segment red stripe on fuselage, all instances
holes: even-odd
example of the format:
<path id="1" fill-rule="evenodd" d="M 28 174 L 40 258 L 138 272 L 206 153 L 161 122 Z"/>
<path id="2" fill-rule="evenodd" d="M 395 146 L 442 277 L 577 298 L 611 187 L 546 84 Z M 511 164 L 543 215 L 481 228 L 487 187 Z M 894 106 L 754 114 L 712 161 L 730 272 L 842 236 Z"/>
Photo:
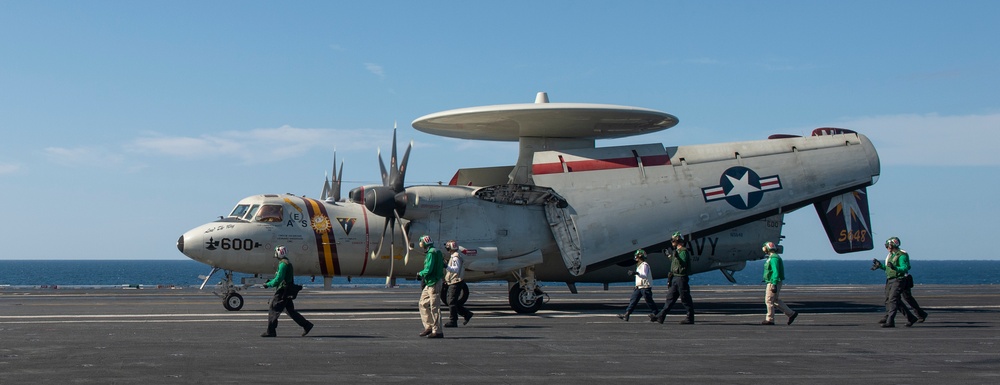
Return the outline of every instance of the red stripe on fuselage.
<path id="1" fill-rule="evenodd" d="M 534 175 L 541 175 L 548 174 L 563 173 L 563 165 L 565 165 L 567 172 L 579 172 L 605 170 L 629 168 L 636 168 L 639 166 L 635 157 L 627 157 L 625 158 L 603 159 L 593 159 L 573 161 L 563 163 L 559 162 L 533 164 L 532 171 Z M 653 156 L 644 156 L 640 157 L 644 167 L 655 166 L 670 165 L 670 158 L 666 155 L 657 155 Z"/>

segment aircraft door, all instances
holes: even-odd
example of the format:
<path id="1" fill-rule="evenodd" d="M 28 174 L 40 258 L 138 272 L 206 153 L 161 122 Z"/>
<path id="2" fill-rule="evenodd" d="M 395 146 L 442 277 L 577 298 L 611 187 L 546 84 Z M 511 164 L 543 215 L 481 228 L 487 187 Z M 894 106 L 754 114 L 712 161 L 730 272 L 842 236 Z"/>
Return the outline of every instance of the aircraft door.
<path id="1" fill-rule="evenodd" d="M 570 207 L 565 207 L 561 208 L 558 201 L 552 200 L 545 203 L 545 210 L 546 216 L 555 240 L 560 250 L 564 262 L 569 272 L 575 276 L 582 275 L 585 271 L 585 267 L 582 262 L 582 254 L 580 238 Z"/>

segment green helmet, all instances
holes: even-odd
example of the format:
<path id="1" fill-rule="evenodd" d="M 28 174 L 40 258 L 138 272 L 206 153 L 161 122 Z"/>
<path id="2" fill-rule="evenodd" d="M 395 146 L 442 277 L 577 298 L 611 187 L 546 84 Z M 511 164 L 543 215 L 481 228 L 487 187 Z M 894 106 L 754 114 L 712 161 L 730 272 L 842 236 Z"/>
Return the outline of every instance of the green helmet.
<path id="1" fill-rule="evenodd" d="M 899 247 L 901 242 L 900 241 L 898 237 L 891 237 L 885 241 L 885 246 L 888 247 L 898 248 Z"/>
<path id="2" fill-rule="evenodd" d="M 776 245 L 772 242 L 769 241 L 764 243 L 763 242 L 762 249 L 764 252 L 774 251 L 777 249 Z"/>
<path id="3" fill-rule="evenodd" d="M 637 260 L 641 258 L 644 259 L 646 258 L 646 252 L 642 249 L 638 249 L 634 254 L 634 259 L 638 259 Z"/>
<path id="4" fill-rule="evenodd" d="M 680 232 L 679 231 L 675 231 L 672 236 L 671 239 L 672 240 L 681 240 L 682 238 L 682 236 Z"/>

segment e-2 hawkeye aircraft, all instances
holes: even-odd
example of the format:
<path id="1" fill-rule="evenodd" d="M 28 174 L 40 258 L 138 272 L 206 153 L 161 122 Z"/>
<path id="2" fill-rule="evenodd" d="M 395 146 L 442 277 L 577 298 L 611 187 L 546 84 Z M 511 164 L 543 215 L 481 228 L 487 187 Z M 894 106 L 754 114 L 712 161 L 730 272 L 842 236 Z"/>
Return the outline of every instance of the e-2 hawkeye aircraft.
<path id="1" fill-rule="evenodd" d="M 880 161 L 869 138 L 849 130 L 831 128 L 815 129 L 813 136 L 773 135 L 766 140 L 672 147 L 654 143 L 597 148 L 594 140 L 626 137 L 667 129 L 679 123 L 675 116 L 655 110 L 614 105 L 549 102 L 546 93 L 538 93 L 535 103 L 464 108 L 422 116 L 411 124 L 419 131 L 454 138 L 520 142 L 515 165 L 458 170 L 448 185 L 403 186 L 412 142 L 397 165 L 395 131 L 388 172 L 379 153 L 383 184 L 354 188 L 348 200 L 340 200 L 341 171 L 325 184 L 319 200 L 290 194 L 255 195 L 240 200 L 229 216 L 191 229 L 178 239 L 177 248 L 188 257 L 212 266 L 208 279 L 219 269 L 225 272 L 221 295 L 226 309 L 237 310 L 244 304 L 232 272 L 262 275 L 274 273 L 273 247 L 284 244 L 298 275 L 323 277 L 328 288 L 334 276 L 361 277 L 414 278 L 424 265 L 422 252 L 413 250 L 411 239 L 427 234 L 440 244 L 449 239 L 458 240 L 467 263 L 466 281 L 507 280 L 510 306 L 518 313 L 533 313 L 540 309 L 547 296 L 538 282 L 565 282 L 573 293 L 577 282 L 606 283 L 630 280 L 625 271 L 632 263 L 632 253 L 640 247 L 649 251 L 654 277 L 665 277 L 669 266 L 663 254 L 674 231 L 684 233 L 693 251 L 692 272 L 720 271 L 735 283 L 732 273 L 743 269 L 748 261 L 762 258 L 761 243 L 780 240 L 784 214 L 814 204 L 836 252 L 841 253 L 873 249 L 866 190 L 880 175 Z"/>

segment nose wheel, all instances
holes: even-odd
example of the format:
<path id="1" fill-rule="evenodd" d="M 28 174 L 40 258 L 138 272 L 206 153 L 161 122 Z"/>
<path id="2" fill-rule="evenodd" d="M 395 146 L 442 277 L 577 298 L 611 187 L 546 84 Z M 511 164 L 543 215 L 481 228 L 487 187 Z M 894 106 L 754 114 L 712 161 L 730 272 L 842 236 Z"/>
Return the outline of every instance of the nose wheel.
<path id="1" fill-rule="evenodd" d="M 212 292 L 223 299 L 223 305 L 226 310 L 231 311 L 239 311 L 244 306 L 244 299 L 238 292 L 241 288 L 233 283 L 233 272 L 230 270 L 224 270 L 225 277 L 223 281 L 222 280 L 216 288 L 219 290 Z M 201 276 L 204 280 L 200 288 L 201 291 L 209 280 L 220 268 L 214 266 L 207 276 Z"/>
<path id="2" fill-rule="evenodd" d="M 226 295 L 223 302 L 223 306 L 229 311 L 239 311 L 243 307 L 244 303 L 244 299 L 240 294 L 233 292 Z"/>

